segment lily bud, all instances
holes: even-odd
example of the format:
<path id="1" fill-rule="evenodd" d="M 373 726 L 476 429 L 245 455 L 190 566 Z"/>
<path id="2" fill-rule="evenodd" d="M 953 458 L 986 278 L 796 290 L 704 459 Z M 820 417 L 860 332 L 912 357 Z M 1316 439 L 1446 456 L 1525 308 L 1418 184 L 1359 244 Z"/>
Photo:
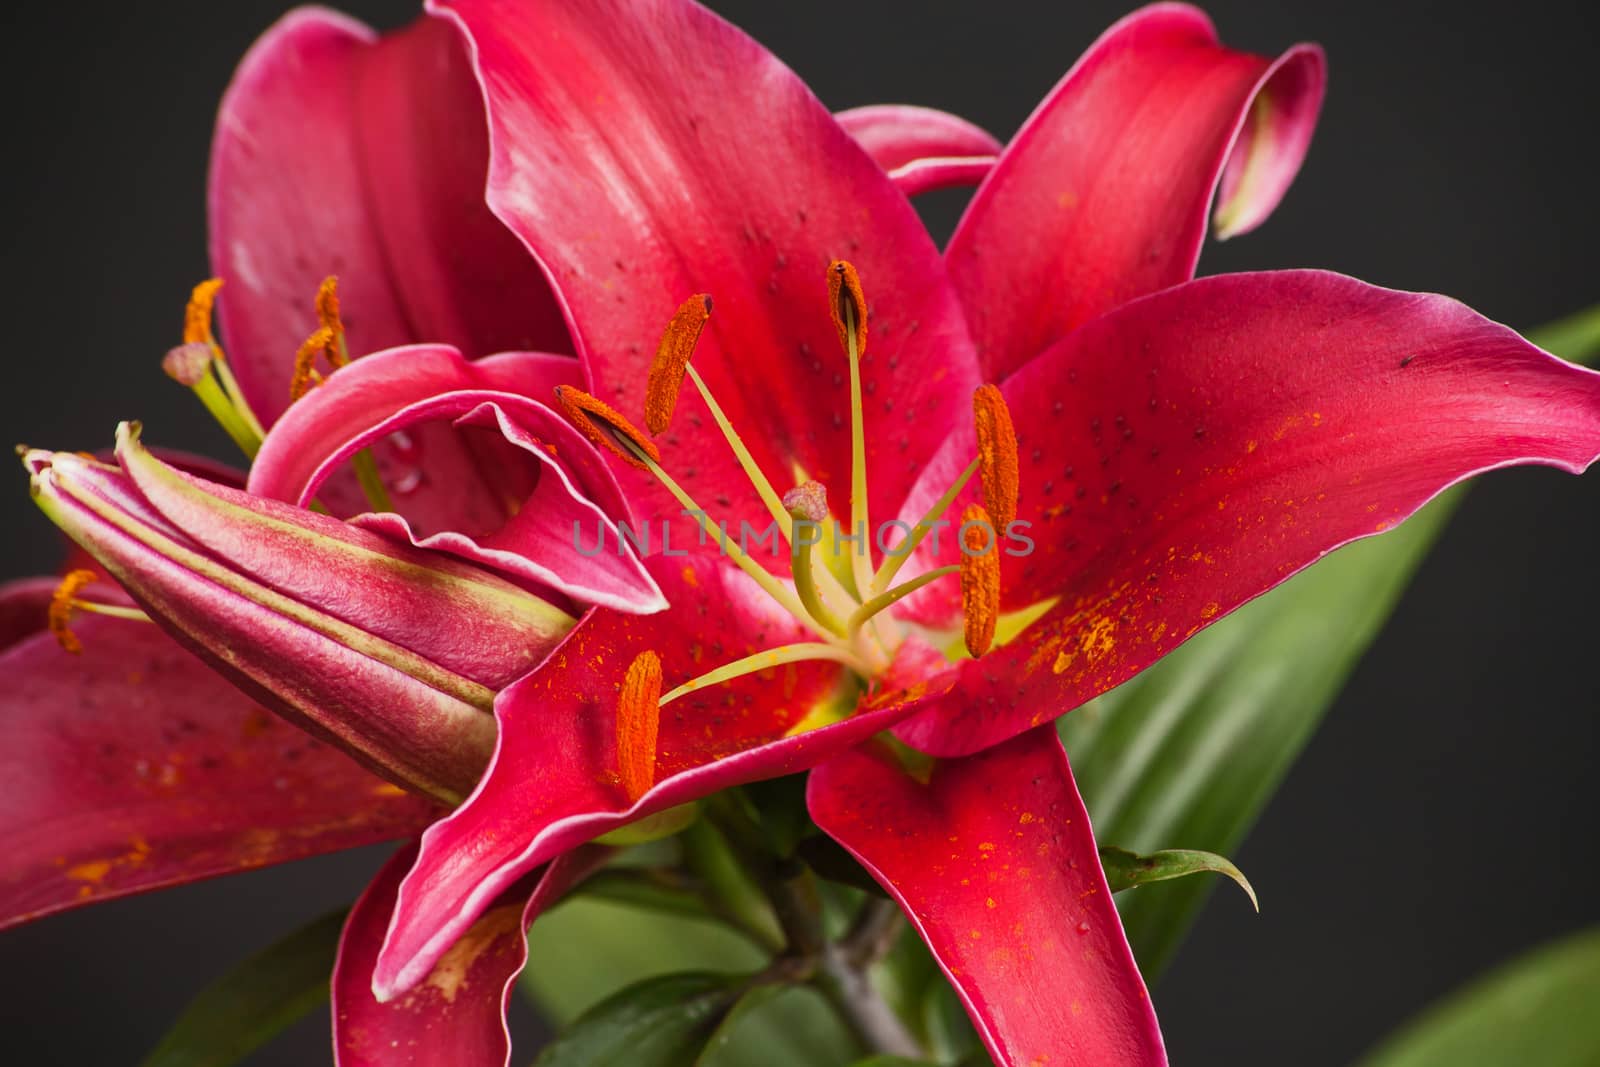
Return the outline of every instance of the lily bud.
<path id="1" fill-rule="evenodd" d="M 139 444 L 137 424 L 122 424 L 117 433 L 117 467 L 76 454 L 29 451 L 24 455 L 35 501 L 55 523 L 102 564 L 161 626 L 265 705 L 350 753 L 397 784 L 453 804 L 469 793 L 492 753 L 495 692 L 535 667 L 576 621 L 566 612 L 509 580 L 455 558 L 413 548 L 333 519 L 203 480 L 163 464 Z"/>

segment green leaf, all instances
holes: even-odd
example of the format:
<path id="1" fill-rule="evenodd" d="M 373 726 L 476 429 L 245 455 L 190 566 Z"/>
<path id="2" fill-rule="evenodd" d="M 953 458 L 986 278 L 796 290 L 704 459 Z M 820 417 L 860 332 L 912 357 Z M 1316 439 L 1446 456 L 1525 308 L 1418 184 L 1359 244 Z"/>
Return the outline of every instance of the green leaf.
<path id="1" fill-rule="evenodd" d="M 1220 873 L 1233 880 L 1247 895 L 1256 911 L 1261 910 L 1255 892 L 1242 872 L 1229 860 L 1213 853 L 1194 850 L 1163 850 L 1144 856 L 1113 846 L 1100 846 L 1099 856 L 1113 894 L 1142 885 L 1166 881 L 1202 872 Z"/>
<path id="2" fill-rule="evenodd" d="M 347 912 L 343 910 L 324 916 L 242 962 L 195 997 L 143 1063 L 143 1067 L 222 1067 L 235 1063 L 295 1021 L 326 1002 L 339 938 Z"/>
<path id="3" fill-rule="evenodd" d="M 762 969 L 769 959 L 744 936 L 725 925 L 709 919 L 642 911 L 607 901 L 578 898 L 565 901 L 535 923 L 530 941 L 531 956 L 521 986 L 553 1023 L 563 1025 L 610 994 L 646 978 L 688 969 L 748 973 Z M 846 1063 L 860 1051 L 819 995 L 809 988 L 790 988 L 751 1008 L 716 1050 L 709 1051 L 704 1067 L 811 1067 L 819 1063 Z"/>
<path id="4" fill-rule="evenodd" d="M 604 869 L 586 879 L 576 891 L 581 895 L 615 902 L 637 908 L 691 916 L 703 916 L 706 910 L 703 896 L 691 880 L 673 868 L 626 867 L 618 866 Z"/>
<path id="5" fill-rule="evenodd" d="M 1201 633 L 1141 675 L 1062 719 L 1059 727 L 1098 836 L 1144 853 L 1181 843 L 1221 854 L 1234 852 L 1333 701 L 1350 671 L 1381 629 L 1410 578 L 1462 498 L 1463 486 L 1441 495 L 1393 532 L 1345 547 Z M 1165 967 L 1213 886 L 1208 881 L 1182 880 L 1148 888 L 1118 901 L 1130 940 L 1146 976 L 1152 980 Z M 1533 341 L 1569 359 L 1588 360 L 1600 353 L 1600 308 L 1532 334 Z"/>
<path id="6" fill-rule="evenodd" d="M 747 988 L 750 979 L 739 975 L 693 972 L 655 977 L 624 988 L 583 1014 L 550 1043 L 536 1060 L 536 1067 L 690 1067 Z"/>
<path id="7" fill-rule="evenodd" d="M 1500 1067 L 1514 1063 L 1546 1067 L 1592 1067 L 1600 1057 L 1600 928 L 1595 928 L 1524 956 L 1446 998 L 1398 1033 L 1362 1062 L 1361 1067 Z"/>
<path id="8" fill-rule="evenodd" d="M 869 1058 L 856 1061 L 850 1067 L 930 1067 L 927 1061 L 915 1060 L 889 1055 L 877 1055 Z"/>
<path id="9" fill-rule="evenodd" d="M 696 1067 L 701 1067 L 716 1062 L 719 1056 L 726 1056 L 741 1026 L 762 1007 L 790 988 L 780 982 L 758 985 L 744 992 L 707 1042 L 695 1062 Z"/>

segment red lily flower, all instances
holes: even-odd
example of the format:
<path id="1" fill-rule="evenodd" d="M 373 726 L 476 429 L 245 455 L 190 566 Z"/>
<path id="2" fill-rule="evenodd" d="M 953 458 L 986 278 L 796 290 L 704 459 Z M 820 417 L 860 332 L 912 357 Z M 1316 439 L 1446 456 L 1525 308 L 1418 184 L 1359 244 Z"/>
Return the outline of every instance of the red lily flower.
<path id="1" fill-rule="evenodd" d="M 439 0 L 429 8 L 465 37 L 488 116 L 487 205 L 542 268 L 537 279 L 476 209 L 476 172 L 438 173 L 439 144 L 468 95 L 407 96 L 454 46 L 438 22 L 380 40 L 319 14 L 288 21 L 247 61 L 228 108 L 313 115 L 338 145 L 326 186 L 268 212 L 236 164 L 269 140 L 219 138 L 214 211 L 273 220 L 254 235 L 220 226 L 216 260 L 244 282 L 227 324 L 246 338 L 308 274 L 283 235 L 312 232 L 364 263 L 388 263 L 370 345 L 420 339 L 400 326 L 419 322 L 470 354 L 535 344 L 537 315 L 511 323 L 493 313 L 560 307 L 590 389 L 613 408 L 672 424 L 658 451 L 610 411 L 567 391 L 568 407 L 619 455 L 623 497 L 636 517 L 677 518 L 687 496 L 714 523 L 825 514 L 812 482 L 832 485 L 852 524 L 890 515 L 905 525 L 980 497 L 963 484 L 981 466 L 987 513 L 1031 523 L 1032 554 L 964 556 L 959 594 L 938 564 L 963 552 L 955 537 L 929 542 L 899 587 L 881 545 L 852 554 L 850 574 L 748 559 L 742 574 L 711 543 L 644 562 L 670 607 L 652 616 L 594 607 L 536 670 L 500 691 L 491 765 L 470 797 L 385 870 L 351 917 L 336 979 L 336 1042 L 343 1063 L 372 1062 L 395 1042 L 430 1041 L 504 1060 L 494 1005 L 521 961 L 520 925 L 594 857 L 572 851 L 600 834 L 728 786 L 808 768 L 811 815 L 900 900 L 957 989 L 996 1062 L 1164 1063 L 1154 1013 L 1117 921 L 1090 827 L 1050 721 L 1124 680 L 1209 623 L 1345 542 L 1391 527 L 1449 484 L 1491 467 L 1534 462 L 1580 471 L 1600 453 L 1600 382 L 1443 297 L 1393 292 L 1320 271 L 1191 279 L 1214 192 L 1219 233 L 1243 233 L 1270 213 L 1302 159 L 1323 88 L 1321 53 L 1302 46 L 1273 61 L 1224 49 L 1196 10 L 1161 4 L 1128 17 L 1097 43 L 1002 152 L 968 126 L 912 110 L 830 116 L 792 73 L 757 44 L 686 0 L 610 0 L 594 3 Z M 257 494 L 308 501 L 336 462 L 392 432 L 516 405 L 455 362 L 433 379 L 391 354 L 342 370 L 273 427 L 249 485 Z M 537 530 L 465 529 L 455 507 L 382 530 L 522 577 L 513 558 L 549 559 Z M 436 192 L 500 242 L 473 266 L 526 286 L 527 302 L 489 301 L 445 264 L 451 220 Z M 984 180 L 946 255 L 939 256 L 906 199 L 907 191 L 982 176 Z M 654 374 L 645 344 L 683 306 Z M 237 356 L 242 386 L 288 371 Z M 976 658 L 946 657 L 918 634 L 965 640 Z M 421 174 L 370 197 L 362 173 Z M 780 504 L 760 471 L 808 483 Z M 696 391 L 672 412 L 690 348 Z M 866 298 L 828 265 L 844 258 L 858 267 Z M 699 292 L 717 300 L 710 322 L 693 321 Z M 363 392 L 392 379 L 395 393 L 369 402 Z"/>

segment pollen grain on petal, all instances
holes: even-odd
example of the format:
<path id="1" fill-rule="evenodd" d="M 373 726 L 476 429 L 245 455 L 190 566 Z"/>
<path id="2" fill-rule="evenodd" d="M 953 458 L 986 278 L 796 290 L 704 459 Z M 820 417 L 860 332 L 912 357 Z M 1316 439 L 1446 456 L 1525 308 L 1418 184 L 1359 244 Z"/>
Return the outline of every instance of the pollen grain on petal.
<path id="1" fill-rule="evenodd" d="M 662 672 L 660 659 L 654 651 L 644 650 L 630 664 L 619 693 L 616 718 L 618 771 L 629 804 L 637 802 L 654 785 L 660 715 Z"/>
<path id="2" fill-rule="evenodd" d="M 185 311 L 183 342 L 190 343 L 214 344 L 212 325 L 213 310 L 217 293 L 223 284 L 222 279 L 213 277 L 194 286 Z"/>
<path id="3" fill-rule="evenodd" d="M 622 439 L 659 464 L 659 451 L 653 442 L 648 439 L 621 414 L 597 398 L 574 387 L 564 385 L 556 387 L 556 397 L 559 405 L 570 421 L 591 441 L 610 451 L 638 469 L 649 470 L 648 466 L 620 443 Z"/>
<path id="4" fill-rule="evenodd" d="M 858 358 L 865 353 L 867 336 L 867 305 L 858 274 L 852 264 L 843 260 L 838 260 L 829 265 L 828 278 L 830 312 L 843 349 L 850 351 L 850 335 L 853 330 L 855 342 L 855 354 Z"/>
<path id="5" fill-rule="evenodd" d="M 964 622 L 964 640 L 969 653 L 976 659 L 987 652 L 993 643 L 1000 605 L 1000 567 L 997 534 L 988 512 L 980 505 L 970 505 L 963 511 L 961 531 L 962 550 L 960 577 Z"/>
<path id="6" fill-rule="evenodd" d="M 76 569 L 65 575 L 53 593 L 47 609 L 47 627 L 64 650 L 73 654 L 81 654 L 83 650 L 82 642 L 69 627 L 77 601 L 77 594 L 85 586 L 99 580 L 98 575 L 88 569 Z"/>
<path id="7" fill-rule="evenodd" d="M 651 435 L 659 435 L 669 427 L 677 404 L 683 378 L 700 336 L 712 310 L 712 298 L 705 294 L 697 294 L 684 302 L 676 311 L 664 332 L 649 371 L 645 404 L 646 423 Z"/>
<path id="8" fill-rule="evenodd" d="M 1019 465 L 1017 441 L 1009 410 L 998 386 L 986 384 L 977 389 L 973 396 L 973 405 L 984 507 L 994 519 L 999 530 L 1003 531 L 1016 519 L 1019 490 Z"/>

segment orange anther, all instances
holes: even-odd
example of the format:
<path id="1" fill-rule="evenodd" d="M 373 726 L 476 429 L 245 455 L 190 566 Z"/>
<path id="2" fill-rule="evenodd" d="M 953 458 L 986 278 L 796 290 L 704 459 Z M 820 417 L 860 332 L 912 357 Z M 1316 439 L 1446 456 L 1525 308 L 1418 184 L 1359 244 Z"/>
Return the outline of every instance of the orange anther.
<path id="1" fill-rule="evenodd" d="M 662 669 L 658 654 L 646 649 L 638 655 L 629 666 L 619 694 L 616 717 L 617 751 L 620 779 L 630 804 L 636 802 L 654 785 L 660 712 Z"/>
<path id="2" fill-rule="evenodd" d="M 62 648 L 71 654 L 81 654 L 83 647 L 81 640 L 71 631 L 70 624 L 74 610 L 77 605 L 77 594 L 85 586 L 100 580 L 95 572 L 85 569 L 78 569 L 70 572 L 64 577 L 53 593 L 47 609 L 47 626 Z"/>
<path id="3" fill-rule="evenodd" d="M 559 405 L 572 423 L 594 443 L 605 448 L 636 468 L 649 471 L 649 467 L 620 443 L 619 438 L 624 439 L 653 461 L 659 463 L 659 451 L 653 442 L 644 437 L 624 416 L 597 398 L 574 387 L 564 385 L 556 387 L 556 397 Z"/>
<path id="4" fill-rule="evenodd" d="M 859 278 L 854 267 L 848 261 L 838 260 L 830 264 L 828 276 L 830 311 L 842 346 L 848 353 L 852 332 L 855 340 L 854 355 L 859 358 L 865 352 L 867 336 L 867 306 Z"/>
<path id="5" fill-rule="evenodd" d="M 669 427 L 678 400 L 683 378 L 703 328 L 712 311 L 712 299 L 709 295 L 699 294 L 689 298 L 675 312 L 662 337 L 648 375 L 645 409 L 646 424 L 652 435 L 659 435 Z"/>
<path id="6" fill-rule="evenodd" d="M 961 530 L 962 552 L 960 576 L 964 622 L 964 638 L 967 649 L 974 658 L 981 657 L 992 645 L 999 611 L 1000 593 L 1000 571 L 998 534 L 986 510 L 978 505 L 969 505 L 963 513 Z"/>
<path id="7" fill-rule="evenodd" d="M 972 398 L 978 446 L 981 482 L 985 509 L 993 516 L 1002 532 L 1016 519 L 1019 490 L 1019 466 L 1017 440 L 1007 405 L 1000 391 L 995 385 L 985 384 L 977 389 Z"/>

